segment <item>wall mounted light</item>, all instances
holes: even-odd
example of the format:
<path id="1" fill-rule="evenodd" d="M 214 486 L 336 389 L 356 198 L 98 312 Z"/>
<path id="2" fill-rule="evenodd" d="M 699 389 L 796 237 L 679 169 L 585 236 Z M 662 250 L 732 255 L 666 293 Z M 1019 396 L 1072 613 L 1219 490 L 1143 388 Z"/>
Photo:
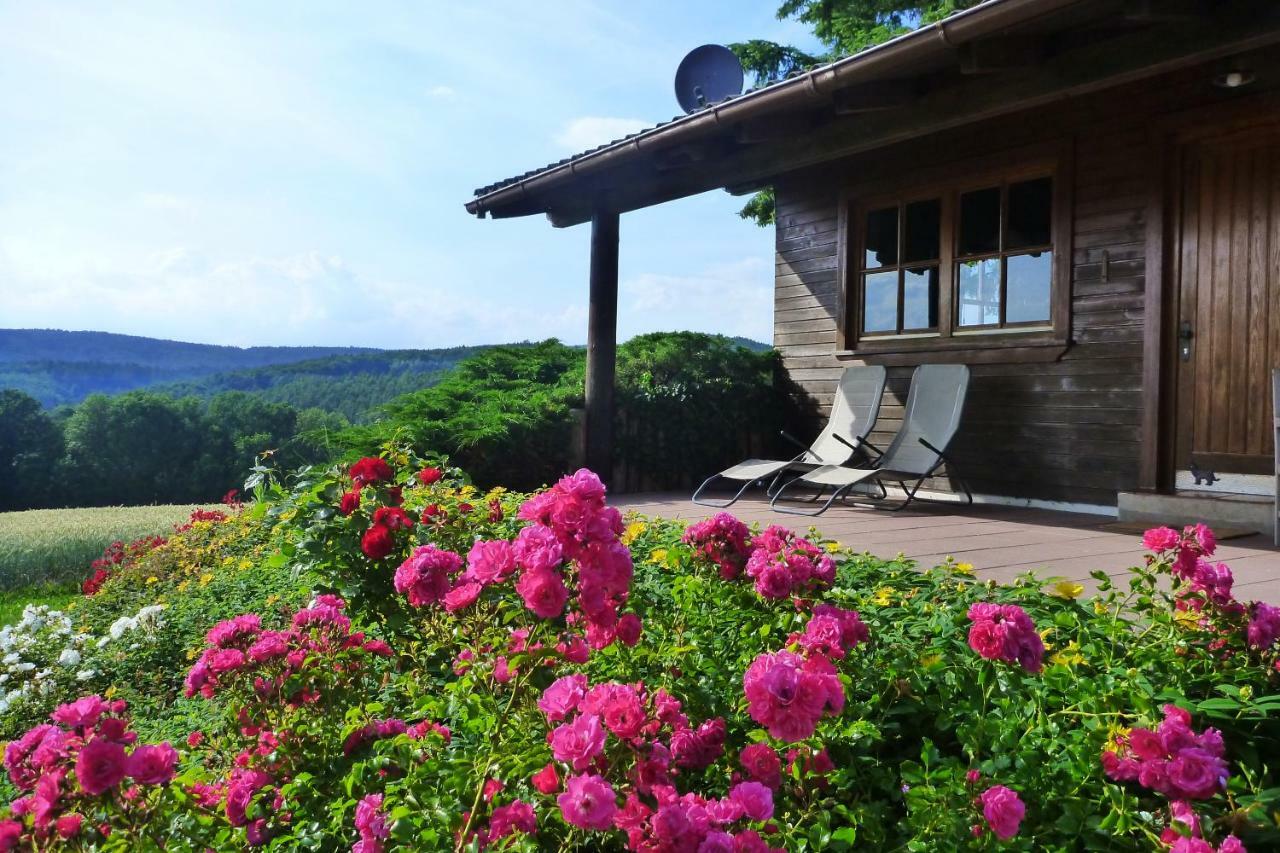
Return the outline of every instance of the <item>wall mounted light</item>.
<path id="1" fill-rule="evenodd" d="M 1239 66 L 1232 66 L 1213 77 L 1213 84 L 1219 88 L 1231 90 L 1247 86 L 1256 80 L 1256 74 L 1250 70 Z"/>

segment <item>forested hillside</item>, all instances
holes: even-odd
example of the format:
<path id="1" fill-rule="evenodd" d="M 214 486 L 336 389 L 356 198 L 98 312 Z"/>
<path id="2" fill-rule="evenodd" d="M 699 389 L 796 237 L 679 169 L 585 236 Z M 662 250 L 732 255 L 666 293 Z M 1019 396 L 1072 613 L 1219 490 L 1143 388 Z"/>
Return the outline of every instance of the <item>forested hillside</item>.
<path id="1" fill-rule="evenodd" d="M 456 347 L 447 349 L 391 351 L 332 356 L 295 363 L 222 373 L 183 382 L 156 385 L 149 390 L 178 397 L 193 396 L 208 399 L 227 391 L 250 392 L 267 401 L 287 404 L 298 409 L 317 408 L 341 414 L 351 421 L 363 421 L 372 409 L 398 396 L 433 385 L 458 362 L 481 351 L 485 347 Z"/>
<path id="2" fill-rule="evenodd" d="M 100 332 L 79 332 L 56 330 L 0 329 L 0 389 L 17 389 L 31 395 L 48 407 L 75 403 L 92 393 L 117 393 L 160 383 L 188 380 L 224 372 L 258 368 L 334 356 L 344 356 L 377 352 L 367 348 L 333 347 L 254 347 L 244 348 L 198 344 Z"/>

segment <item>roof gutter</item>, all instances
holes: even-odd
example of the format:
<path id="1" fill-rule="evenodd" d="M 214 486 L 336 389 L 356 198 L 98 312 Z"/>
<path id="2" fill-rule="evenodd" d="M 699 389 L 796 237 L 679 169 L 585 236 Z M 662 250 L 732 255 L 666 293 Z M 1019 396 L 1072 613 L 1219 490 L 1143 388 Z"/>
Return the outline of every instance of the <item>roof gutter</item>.
<path id="1" fill-rule="evenodd" d="M 873 79 L 890 77 L 893 70 L 969 42 L 1075 5 L 1086 0 L 988 0 L 986 2 L 843 59 L 715 105 L 580 156 L 466 202 L 468 212 L 481 217 L 486 212 L 552 188 L 572 178 L 589 175 L 661 147 L 686 143 L 712 132 L 725 123 L 751 119 L 806 103 L 817 104 L 828 101 L 836 90 Z"/>

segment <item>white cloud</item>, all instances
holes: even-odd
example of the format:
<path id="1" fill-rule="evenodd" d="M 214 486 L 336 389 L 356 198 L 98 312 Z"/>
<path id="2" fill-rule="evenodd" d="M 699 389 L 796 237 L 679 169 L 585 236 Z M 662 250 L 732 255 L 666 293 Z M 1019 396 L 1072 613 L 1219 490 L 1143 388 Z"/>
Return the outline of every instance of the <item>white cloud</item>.
<path id="1" fill-rule="evenodd" d="M 619 337 L 624 339 L 645 332 L 677 329 L 746 336 L 767 343 L 772 341 L 773 298 L 772 268 L 768 259 L 751 257 L 729 264 L 711 267 L 696 275 L 685 276 L 643 273 L 625 279 L 620 286 Z"/>
<path id="2" fill-rule="evenodd" d="M 427 91 L 428 96 L 445 100 L 452 100 L 456 98 L 457 94 L 456 90 L 450 86 L 441 84 L 430 87 Z"/>
<path id="3" fill-rule="evenodd" d="M 652 122 L 633 118 L 585 116 L 573 119 L 567 123 L 556 137 L 556 143 L 564 148 L 577 152 L 583 151 L 620 138 L 652 126 Z"/>

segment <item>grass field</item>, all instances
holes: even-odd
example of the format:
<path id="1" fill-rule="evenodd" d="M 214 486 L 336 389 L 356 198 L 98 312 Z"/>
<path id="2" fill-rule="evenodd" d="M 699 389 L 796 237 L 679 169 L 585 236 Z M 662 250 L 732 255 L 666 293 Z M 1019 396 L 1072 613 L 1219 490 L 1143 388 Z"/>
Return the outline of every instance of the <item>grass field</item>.
<path id="1" fill-rule="evenodd" d="M 0 613 L 20 609 L 27 600 L 40 600 L 73 589 L 89 575 L 88 565 L 114 540 L 130 541 L 146 535 L 168 533 L 175 523 L 186 520 L 194 507 L 175 505 L 159 506 L 87 508 L 0 513 L 0 594 Z"/>

